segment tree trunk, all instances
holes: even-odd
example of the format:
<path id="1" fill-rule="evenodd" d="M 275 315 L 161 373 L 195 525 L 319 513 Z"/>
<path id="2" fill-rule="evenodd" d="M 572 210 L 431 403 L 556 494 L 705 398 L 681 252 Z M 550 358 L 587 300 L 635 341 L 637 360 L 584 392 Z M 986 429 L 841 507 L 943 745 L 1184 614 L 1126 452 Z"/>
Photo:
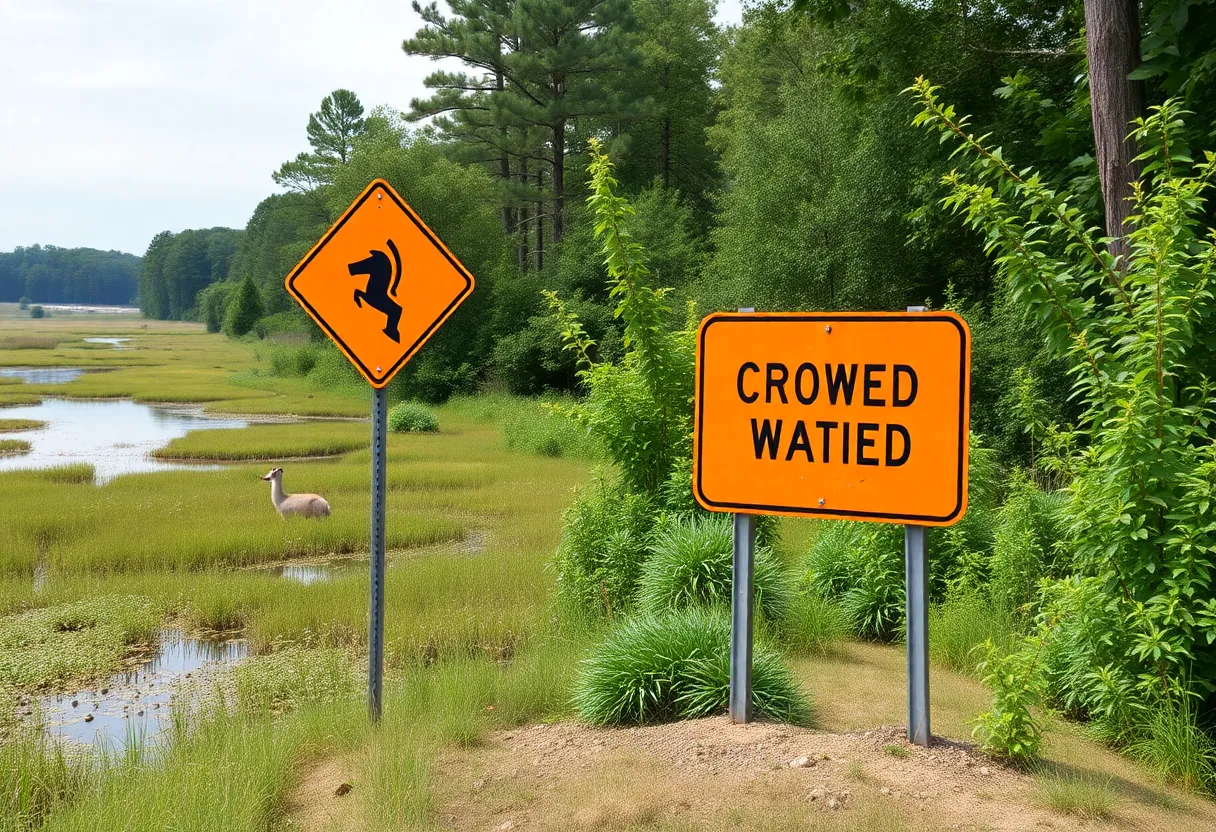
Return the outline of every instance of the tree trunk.
<path id="1" fill-rule="evenodd" d="M 508 144 L 508 129 L 505 125 L 499 127 L 500 142 L 501 150 L 500 169 L 499 173 L 505 185 L 510 182 L 511 178 L 510 158 L 506 148 Z M 514 212 L 510 206 L 504 204 L 502 211 L 503 228 L 506 235 L 514 233 L 515 221 Z M 499 69 L 496 73 L 496 92 L 500 96 L 504 93 L 505 87 L 503 72 Z"/>
<path id="2" fill-rule="evenodd" d="M 1104 205 L 1106 234 L 1115 239 L 1109 248 L 1115 257 L 1125 254 L 1125 238 L 1130 229 L 1127 221 L 1132 208 L 1129 200 L 1133 193 L 1132 183 L 1140 179 L 1140 166 L 1135 160 L 1136 146 L 1128 136 L 1131 122 L 1142 115 L 1144 104 L 1143 84 L 1128 77 L 1141 61 L 1138 7 L 1136 0 L 1085 0 L 1084 5 L 1092 117 L 1097 162 Z"/>
<path id="3" fill-rule="evenodd" d="M 544 265 L 544 222 L 543 217 L 544 205 L 543 201 L 538 200 L 536 204 L 536 256 L 537 270 L 542 272 Z M 536 175 L 538 195 L 543 191 L 543 170 L 538 170 Z"/>
<path id="4" fill-rule="evenodd" d="M 564 142 L 565 120 L 561 119 L 554 127 L 552 148 L 553 154 L 553 169 L 551 179 L 551 185 L 553 189 L 553 198 L 552 237 L 555 242 L 559 242 L 563 235 L 564 183 Z"/>
<path id="5" fill-rule="evenodd" d="M 518 222 L 516 227 L 518 236 L 518 264 L 521 272 L 527 272 L 529 268 L 528 217 L 528 209 L 526 203 L 520 205 L 518 209 Z M 527 158 L 523 157 L 520 161 L 519 178 L 525 190 L 529 179 Z"/>

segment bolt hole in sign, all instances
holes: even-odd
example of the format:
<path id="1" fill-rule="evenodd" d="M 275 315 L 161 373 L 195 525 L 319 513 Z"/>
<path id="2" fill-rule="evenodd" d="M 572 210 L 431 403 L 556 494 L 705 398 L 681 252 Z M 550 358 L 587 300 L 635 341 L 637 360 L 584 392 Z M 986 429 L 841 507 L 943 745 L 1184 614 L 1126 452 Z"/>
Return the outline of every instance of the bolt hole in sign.
<path id="1" fill-rule="evenodd" d="M 373 387 L 383 388 L 474 289 L 474 278 L 385 180 L 375 179 L 286 278 L 286 289 L 338 346 Z"/>
<path id="2" fill-rule="evenodd" d="M 934 526 L 949 526 L 963 517 L 967 503 L 970 378 L 970 332 L 963 318 L 951 312 L 902 313 L 721 313 L 705 317 L 698 332 L 693 492 L 699 504 L 712 511 L 817 517 Z"/>

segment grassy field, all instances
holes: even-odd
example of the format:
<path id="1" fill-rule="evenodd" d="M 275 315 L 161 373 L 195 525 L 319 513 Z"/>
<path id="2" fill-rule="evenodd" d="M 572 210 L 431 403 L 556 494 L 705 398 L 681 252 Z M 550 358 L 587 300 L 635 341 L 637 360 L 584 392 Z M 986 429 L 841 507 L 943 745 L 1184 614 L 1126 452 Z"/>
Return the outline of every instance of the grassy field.
<path id="1" fill-rule="evenodd" d="M 438 407 L 440 432 L 389 436 L 385 719 L 376 729 L 368 725 L 362 695 L 366 658 L 367 574 L 352 567 L 312 585 L 283 580 L 271 567 L 365 553 L 368 546 L 368 424 L 349 420 L 283 422 L 193 433 L 158 452 L 162 458 L 225 461 L 217 468 L 121 476 L 99 487 L 86 467 L 0 473 L 0 830 L 248 830 L 330 828 L 310 821 L 309 783 L 331 768 L 356 785 L 342 811 L 361 830 L 465 828 L 450 769 L 472 771 L 504 731 L 526 724 L 572 720 L 570 692 L 578 664 L 600 632 L 563 622 L 555 615 L 550 561 L 559 539 L 561 513 L 598 461 L 585 436 L 550 420 L 536 404 L 489 395 Z M 0 365 L 98 369 L 68 384 L 35 386 L 0 378 L 0 406 L 48 395 L 204 403 L 212 412 L 361 418 L 369 408 L 366 389 L 270 375 L 273 346 L 205 334 L 199 326 L 75 314 L 31 322 L 0 305 Z M 18 723 L 21 697 L 94 684 L 148 648 L 166 624 L 194 632 L 238 632 L 253 651 L 206 700 L 212 705 L 176 715 L 166 751 L 135 745 L 125 753 L 70 753 Z M 1086 739 L 1077 729 L 1052 724 L 1045 766 L 1025 798 L 1056 813 L 1060 824 L 1120 822 L 1133 828 L 1206 827 L 1211 818 L 1205 804 L 1157 783 L 1133 764 Z M 839 641 L 809 644 L 791 659 L 794 672 L 815 703 L 814 725 L 828 732 L 862 731 L 903 722 L 903 656 L 901 648 Z M 857 770 L 860 807 L 849 819 L 807 818 L 805 798 L 725 814 L 713 828 L 936 829 L 890 807 Z M 951 670 L 962 647 L 945 646 L 932 688 L 936 733 L 964 739 L 988 696 L 972 678 Z M 274 512 L 262 474 L 273 465 L 285 467 L 285 488 L 324 494 L 334 513 L 325 523 L 282 519 Z M 569 829 L 702 829 L 674 822 L 656 812 L 574 817 Z M 624 766 L 605 775 L 620 793 L 646 792 L 653 769 Z M 792 521 L 782 527 L 786 561 L 808 546 L 816 527 Z M 544 799 L 521 784 L 502 800 L 540 813 Z M 82 342 L 93 335 L 130 337 L 122 351 Z M 37 427 L 0 421 L 0 432 Z"/>

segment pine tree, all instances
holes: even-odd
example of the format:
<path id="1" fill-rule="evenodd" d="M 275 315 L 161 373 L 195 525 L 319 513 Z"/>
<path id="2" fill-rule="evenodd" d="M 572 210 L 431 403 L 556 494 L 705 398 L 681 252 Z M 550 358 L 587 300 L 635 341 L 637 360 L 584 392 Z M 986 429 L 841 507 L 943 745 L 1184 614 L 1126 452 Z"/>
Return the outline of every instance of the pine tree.
<path id="1" fill-rule="evenodd" d="M 224 326 L 224 330 L 229 336 L 240 337 L 251 331 L 263 313 L 263 304 L 259 293 L 251 278 L 246 276 L 239 286 L 229 302 Z"/>

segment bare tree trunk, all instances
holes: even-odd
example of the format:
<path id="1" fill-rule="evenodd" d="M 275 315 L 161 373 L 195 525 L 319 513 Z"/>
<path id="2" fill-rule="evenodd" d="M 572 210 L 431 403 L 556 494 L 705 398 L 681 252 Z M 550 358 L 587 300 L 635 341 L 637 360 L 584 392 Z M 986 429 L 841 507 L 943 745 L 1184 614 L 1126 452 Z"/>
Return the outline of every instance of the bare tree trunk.
<path id="1" fill-rule="evenodd" d="M 1128 77 L 1141 61 L 1138 4 L 1135 0 L 1084 0 L 1088 66 L 1091 97 L 1092 121 L 1096 147 L 1096 156 L 1104 204 L 1107 235 L 1115 239 L 1110 248 L 1112 255 L 1120 256 L 1125 253 L 1125 238 L 1130 229 L 1127 221 L 1132 207 L 1129 200 L 1133 193 L 1132 183 L 1140 179 L 1140 166 L 1135 160 L 1136 146 L 1128 136 L 1131 122 L 1142 115 L 1144 107 L 1143 84 Z"/>
<path id="2" fill-rule="evenodd" d="M 501 147 L 500 170 L 500 175 L 505 185 L 511 181 L 510 157 L 506 149 L 508 142 L 508 130 L 507 126 L 500 126 L 499 131 Z M 516 222 L 513 209 L 508 205 L 503 205 L 502 210 L 502 218 L 504 234 L 509 235 L 513 233 Z M 496 74 L 496 91 L 500 95 L 505 91 L 505 85 L 503 73 L 500 69 Z"/>

